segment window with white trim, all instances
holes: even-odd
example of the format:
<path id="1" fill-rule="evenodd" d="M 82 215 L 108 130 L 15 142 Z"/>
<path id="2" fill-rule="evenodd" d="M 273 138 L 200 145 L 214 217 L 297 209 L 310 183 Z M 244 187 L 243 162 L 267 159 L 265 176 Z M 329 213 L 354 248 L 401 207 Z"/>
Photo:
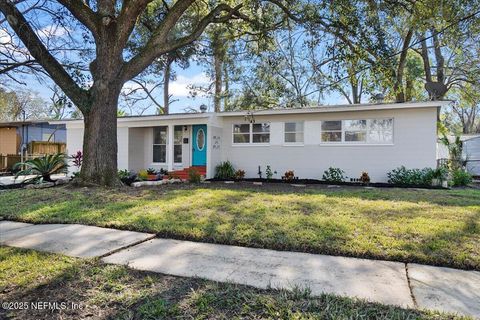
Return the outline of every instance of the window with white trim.
<path id="1" fill-rule="evenodd" d="M 174 163 L 182 163 L 182 158 L 183 138 L 183 126 L 179 125 L 175 125 L 177 126 L 174 126 Z"/>
<path id="2" fill-rule="evenodd" d="M 342 121 L 322 121 L 321 126 L 322 133 L 321 134 L 321 141 L 324 142 L 342 142 Z"/>
<path id="3" fill-rule="evenodd" d="M 167 126 L 162 126 L 160 127 L 154 127 L 153 130 L 153 162 L 156 163 L 166 163 L 167 146 L 168 128 Z"/>
<path id="4" fill-rule="evenodd" d="M 252 124 L 233 124 L 232 130 L 233 138 L 233 144 L 268 144 L 270 141 L 270 123 L 254 123 Z"/>
<path id="5" fill-rule="evenodd" d="M 389 144 L 393 143 L 393 119 L 366 119 L 346 120 L 322 121 L 321 126 L 321 143 L 350 143 L 359 144 L 363 143 L 374 144 Z"/>
<path id="6" fill-rule="evenodd" d="M 367 120 L 345 120 L 343 121 L 344 131 L 344 138 L 345 142 L 366 142 L 367 136 Z"/>
<path id="7" fill-rule="evenodd" d="M 299 121 L 301 122 L 285 122 L 284 125 L 284 143 L 289 144 L 303 144 L 304 140 L 304 122 Z"/>
<path id="8" fill-rule="evenodd" d="M 369 121 L 368 132 L 368 141 L 371 143 L 393 143 L 393 119 L 373 119 Z"/>

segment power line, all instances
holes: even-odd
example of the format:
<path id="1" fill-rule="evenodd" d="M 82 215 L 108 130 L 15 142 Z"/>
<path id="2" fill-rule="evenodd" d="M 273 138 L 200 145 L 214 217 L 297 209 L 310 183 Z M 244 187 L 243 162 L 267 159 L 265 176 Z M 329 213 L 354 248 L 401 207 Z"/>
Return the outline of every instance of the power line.
<path id="1" fill-rule="evenodd" d="M 427 37 L 421 39 L 411 44 L 406 48 L 396 52 L 386 57 L 386 59 L 392 58 L 402 53 L 411 49 L 415 46 L 440 34 L 444 32 L 448 29 L 474 17 L 480 13 L 480 9 L 457 20 L 449 24 L 440 30 L 434 33 Z M 350 78 L 353 75 L 348 75 L 318 89 L 316 92 L 332 87 Z M 362 68 L 354 73 L 353 76 L 370 69 L 374 67 L 371 65 L 366 67 Z M 315 92 L 311 92 L 311 94 Z"/>

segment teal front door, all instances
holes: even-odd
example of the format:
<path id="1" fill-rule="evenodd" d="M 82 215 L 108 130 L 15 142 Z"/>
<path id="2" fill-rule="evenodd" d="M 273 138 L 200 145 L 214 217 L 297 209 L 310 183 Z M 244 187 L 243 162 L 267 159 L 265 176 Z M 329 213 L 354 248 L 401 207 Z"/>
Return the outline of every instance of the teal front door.
<path id="1" fill-rule="evenodd" d="M 207 125 L 193 125 L 192 136 L 192 143 L 193 147 L 192 148 L 193 153 L 192 158 L 192 166 L 205 166 L 206 164 L 207 137 Z"/>

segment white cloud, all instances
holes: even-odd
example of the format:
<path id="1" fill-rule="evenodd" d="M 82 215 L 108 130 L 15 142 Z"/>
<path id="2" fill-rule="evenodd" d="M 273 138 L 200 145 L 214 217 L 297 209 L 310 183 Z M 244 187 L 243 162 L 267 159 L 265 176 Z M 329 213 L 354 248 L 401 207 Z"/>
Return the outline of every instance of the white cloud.
<path id="1" fill-rule="evenodd" d="M 176 81 L 171 81 L 169 89 L 170 93 L 175 97 L 189 97 L 189 91 L 188 87 L 192 85 L 199 86 L 203 86 L 207 85 L 212 81 L 203 73 L 199 73 L 189 77 L 182 75 L 178 75 Z"/>

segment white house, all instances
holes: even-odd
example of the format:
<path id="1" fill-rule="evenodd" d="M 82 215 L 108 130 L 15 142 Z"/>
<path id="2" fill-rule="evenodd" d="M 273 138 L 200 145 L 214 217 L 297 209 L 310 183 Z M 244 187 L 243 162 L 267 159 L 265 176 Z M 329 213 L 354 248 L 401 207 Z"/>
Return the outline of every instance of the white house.
<path id="1" fill-rule="evenodd" d="M 432 101 L 428 102 L 325 106 L 297 109 L 277 109 L 248 112 L 242 111 L 215 113 L 191 113 L 154 116 L 141 116 L 118 118 L 118 168 L 136 171 L 148 168 L 164 168 L 170 171 L 180 170 L 193 166 L 204 167 L 207 178 L 213 178 L 218 163 L 228 160 L 234 164 L 235 168 L 245 170 L 247 179 L 258 177 L 258 166 L 264 172 L 267 165 L 281 177 L 286 170 L 293 170 L 299 178 L 319 179 L 328 167 L 338 167 L 345 171 L 348 177 L 359 177 L 363 171 L 367 171 L 374 182 L 387 181 L 387 172 L 401 165 L 411 168 L 436 167 L 437 115 L 438 109 L 449 102 Z M 69 154 L 82 150 L 83 120 L 65 121 L 67 128 L 67 147 Z"/>

